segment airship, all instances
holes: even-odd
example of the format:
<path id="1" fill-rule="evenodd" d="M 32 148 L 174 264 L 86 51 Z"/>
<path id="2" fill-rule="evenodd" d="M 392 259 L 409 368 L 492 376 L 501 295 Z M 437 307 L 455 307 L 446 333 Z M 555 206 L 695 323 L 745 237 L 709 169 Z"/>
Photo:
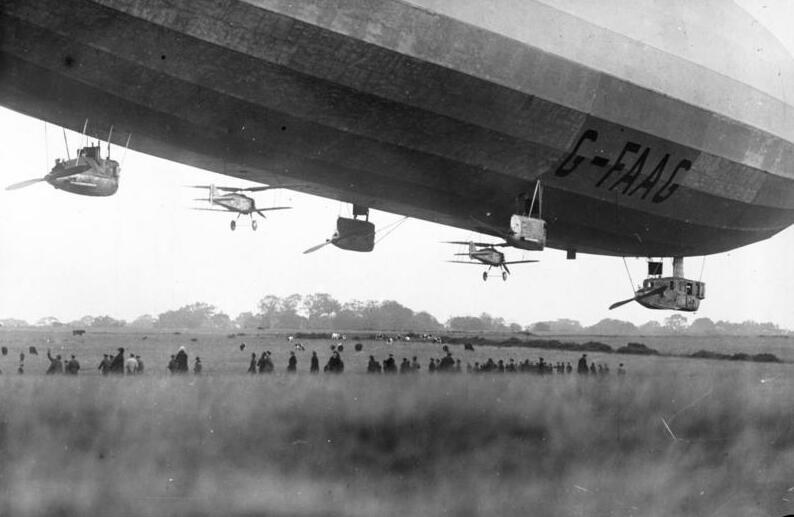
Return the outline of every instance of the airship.
<path id="1" fill-rule="evenodd" d="M 0 105 L 77 131 L 87 116 L 100 130 L 115 123 L 116 144 L 135 132 L 134 150 L 231 176 L 268 184 L 297 183 L 300 191 L 500 237 L 542 183 L 546 245 L 569 253 L 678 258 L 718 253 L 769 238 L 794 223 L 794 59 L 771 33 L 734 2 L 721 0 L 359 0 L 246 1 L 5 0 L 0 7 Z"/>

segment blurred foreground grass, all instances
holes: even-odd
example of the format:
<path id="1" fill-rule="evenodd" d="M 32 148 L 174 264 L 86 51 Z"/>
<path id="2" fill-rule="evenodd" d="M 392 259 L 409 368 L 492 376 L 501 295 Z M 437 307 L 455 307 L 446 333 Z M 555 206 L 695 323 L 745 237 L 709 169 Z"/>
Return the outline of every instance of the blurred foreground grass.
<path id="1" fill-rule="evenodd" d="M 231 376 L 174 378 L 24 377 L 0 377 L 0 516 L 330 515 L 666 515 L 785 515 L 794 509 L 794 427 L 790 412 L 794 385 L 784 379 L 762 380 L 755 370 L 716 371 L 708 376 L 683 374 L 669 368 L 651 375 L 586 379 L 571 376 L 500 375 L 337 376 Z"/>

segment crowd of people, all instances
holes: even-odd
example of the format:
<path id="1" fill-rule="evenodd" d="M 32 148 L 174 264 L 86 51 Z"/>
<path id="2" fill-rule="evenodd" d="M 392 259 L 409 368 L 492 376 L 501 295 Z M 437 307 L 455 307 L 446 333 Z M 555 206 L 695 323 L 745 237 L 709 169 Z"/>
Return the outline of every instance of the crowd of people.
<path id="1" fill-rule="evenodd" d="M 545 361 L 541 356 L 537 362 L 533 362 L 528 359 L 518 362 L 513 357 L 506 361 L 501 359 L 495 361 L 490 357 L 484 362 L 467 363 L 465 369 L 467 373 L 506 373 L 571 374 L 575 370 L 570 362 L 559 361 L 552 364 Z M 379 362 L 370 354 L 367 367 L 367 373 L 414 373 L 422 369 L 415 355 L 410 360 L 405 356 L 398 366 L 393 354 L 388 354 L 387 358 Z M 427 368 L 428 373 L 460 373 L 464 370 L 460 359 L 454 359 L 450 351 L 446 351 L 446 355 L 441 358 L 430 358 Z M 605 363 L 588 362 L 587 354 L 583 354 L 577 363 L 576 373 L 586 375 L 605 375 L 610 373 L 609 366 Z M 619 363 L 617 375 L 625 375 L 626 371 L 623 363 Z"/>
<path id="2" fill-rule="evenodd" d="M 455 359 L 448 347 L 443 346 L 445 354 L 439 358 L 431 358 L 426 367 L 428 373 L 503 373 L 576 374 L 594 376 L 611 374 L 610 365 L 588 361 L 587 354 L 582 354 L 575 367 L 569 362 L 559 361 L 552 363 L 546 362 L 542 356 L 536 361 L 525 360 L 519 361 L 513 358 L 470 362 L 463 365 L 460 359 Z M 144 362 L 140 355 L 125 352 L 125 348 L 118 348 L 116 353 L 105 353 L 97 368 L 103 376 L 116 375 L 139 375 L 144 373 Z M 394 354 L 390 353 L 380 362 L 371 354 L 367 361 L 366 374 L 398 374 L 416 373 L 423 369 L 416 356 L 403 358 L 398 362 Z M 59 354 L 53 355 L 49 349 L 46 356 L 50 362 L 46 374 L 58 374 L 77 375 L 82 367 L 73 353 L 67 361 Z M 252 351 L 247 374 L 267 374 L 276 372 L 276 368 L 271 352 L 266 350 L 259 357 Z M 166 368 L 170 375 L 188 374 L 191 370 L 186 349 L 182 345 L 176 353 L 171 355 Z M 322 371 L 328 373 L 342 373 L 346 369 L 342 356 L 343 346 L 332 345 L 330 355 Z M 286 373 L 298 373 L 298 358 L 292 350 L 287 360 Z M 315 374 L 320 372 L 320 361 L 316 351 L 311 351 L 309 372 Z M 196 375 L 202 374 L 203 364 L 200 357 L 195 356 L 191 371 Z M 18 370 L 19 375 L 24 373 L 24 355 L 22 353 Z M 621 376 L 626 374 L 624 364 L 620 363 L 616 373 Z"/>

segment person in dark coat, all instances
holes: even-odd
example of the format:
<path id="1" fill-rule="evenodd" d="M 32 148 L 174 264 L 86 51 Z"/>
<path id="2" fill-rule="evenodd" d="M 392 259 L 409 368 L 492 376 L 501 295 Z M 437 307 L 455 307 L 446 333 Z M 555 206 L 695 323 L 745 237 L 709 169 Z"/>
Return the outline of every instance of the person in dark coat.
<path id="1" fill-rule="evenodd" d="M 70 360 L 66 363 L 65 370 L 66 373 L 72 375 L 77 375 L 80 369 L 80 365 L 75 356 L 76 355 L 71 355 Z"/>
<path id="2" fill-rule="evenodd" d="M 248 370 L 247 373 L 252 374 L 256 374 L 257 372 L 257 363 L 256 354 L 252 352 Z"/>
<path id="3" fill-rule="evenodd" d="M 124 348 L 118 348 L 118 353 L 112 358 L 109 369 L 110 373 L 114 374 L 123 375 L 124 373 L 124 366 L 125 362 L 124 357 Z"/>
<path id="4" fill-rule="evenodd" d="M 103 354 L 103 358 L 97 368 L 103 376 L 107 376 L 110 371 L 111 359 L 109 354 Z"/>
<path id="5" fill-rule="evenodd" d="M 312 352 L 310 367 L 310 372 L 313 373 L 319 373 L 319 360 L 317 355 L 315 351 Z"/>
<path id="6" fill-rule="evenodd" d="M 176 361 L 176 356 L 173 354 L 171 354 L 170 359 L 168 363 L 167 368 L 170 374 L 175 374 L 177 366 Z"/>
<path id="7" fill-rule="evenodd" d="M 176 373 L 186 373 L 189 371 L 188 360 L 188 356 L 185 350 L 184 346 L 181 346 L 175 357 L 176 367 L 175 369 Z"/>
<path id="8" fill-rule="evenodd" d="M 288 360 L 287 372 L 290 373 L 295 373 L 297 370 L 297 359 L 294 352 L 290 352 L 290 356 Z"/>
<path id="9" fill-rule="evenodd" d="M 581 358 L 579 360 L 577 364 L 577 373 L 580 374 L 588 374 L 589 372 L 589 368 L 587 362 L 587 355 L 583 354 Z"/>
<path id="10" fill-rule="evenodd" d="M 54 357 L 51 354 L 50 350 L 48 348 L 47 353 L 47 357 L 50 362 L 50 364 L 46 372 L 46 374 L 50 375 L 54 374 L 63 373 L 63 364 L 61 358 L 59 354 Z"/>
<path id="11" fill-rule="evenodd" d="M 388 358 L 383 361 L 383 373 L 397 373 L 397 368 L 393 354 L 389 354 Z"/>

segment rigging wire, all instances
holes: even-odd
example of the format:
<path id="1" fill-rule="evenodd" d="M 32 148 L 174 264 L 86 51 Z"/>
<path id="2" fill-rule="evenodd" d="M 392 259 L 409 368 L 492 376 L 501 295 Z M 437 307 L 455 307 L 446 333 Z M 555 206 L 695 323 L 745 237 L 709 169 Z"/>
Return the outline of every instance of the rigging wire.
<path id="1" fill-rule="evenodd" d="M 45 154 L 45 159 L 46 161 L 44 171 L 48 168 L 50 163 L 48 151 L 48 141 L 47 124 L 45 120 L 44 125 L 44 132 Z"/>
<path id="2" fill-rule="evenodd" d="M 395 230 L 406 221 L 410 217 L 406 216 L 397 221 L 390 224 L 383 228 L 382 230 L 388 230 L 375 241 L 375 245 L 380 242 L 391 233 Z"/>
<path id="3" fill-rule="evenodd" d="M 702 281 L 702 278 L 704 271 L 706 259 L 706 256 L 703 256 L 702 259 L 701 269 L 699 278 L 698 282 Z"/>
<path id="4" fill-rule="evenodd" d="M 633 280 L 630 273 L 626 260 L 625 255 L 623 258 L 622 256 L 623 263 L 627 273 L 631 286 L 632 291 L 636 294 L 636 290 L 634 286 Z"/>

